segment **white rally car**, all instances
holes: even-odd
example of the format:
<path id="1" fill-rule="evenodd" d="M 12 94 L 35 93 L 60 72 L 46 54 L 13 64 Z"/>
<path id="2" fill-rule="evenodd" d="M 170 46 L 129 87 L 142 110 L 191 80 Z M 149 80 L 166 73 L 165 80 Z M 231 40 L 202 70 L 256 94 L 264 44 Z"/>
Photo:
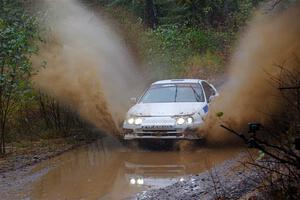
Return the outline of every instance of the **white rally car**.
<path id="1" fill-rule="evenodd" d="M 195 130 L 203 124 L 203 121 L 208 111 L 209 104 L 215 96 L 219 96 L 214 86 L 208 83 L 207 81 L 198 79 L 175 79 L 171 80 L 165 80 L 154 82 L 144 93 L 138 100 L 136 104 L 130 108 L 123 124 L 124 140 L 139 139 L 200 139 L 197 134 L 193 134 Z"/>

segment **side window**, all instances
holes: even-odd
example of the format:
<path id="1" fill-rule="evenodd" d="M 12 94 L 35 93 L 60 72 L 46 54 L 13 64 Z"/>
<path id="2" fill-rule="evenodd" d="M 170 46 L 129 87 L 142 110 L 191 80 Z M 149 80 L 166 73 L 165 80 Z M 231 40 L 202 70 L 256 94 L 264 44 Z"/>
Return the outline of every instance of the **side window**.
<path id="1" fill-rule="evenodd" d="M 202 85 L 204 89 L 204 91 L 206 95 L 207 100 L 207 102 L 210 97 L 215 95 L 215 90 L 207 83 L 203 81 L 202 80 Z"/>

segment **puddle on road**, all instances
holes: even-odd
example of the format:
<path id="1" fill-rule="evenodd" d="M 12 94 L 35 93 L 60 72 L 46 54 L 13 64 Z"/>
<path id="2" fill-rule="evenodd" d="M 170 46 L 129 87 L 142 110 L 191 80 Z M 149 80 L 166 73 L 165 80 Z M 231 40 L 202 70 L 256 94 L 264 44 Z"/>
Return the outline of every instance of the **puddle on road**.
<path id="1" fill-rule="evenodd" d="M 30 193 L 27 199 L 109 199 L 125 199 L 140 191 L 169 185 L 181 179 L 188 175 L 205 171 L 214 165 L 232 157 L 239 151 L 236 149 L 212 149 L 204 148 L 193 151 L 161 151 L 129 150 L 113 142 L 109 138 L 109 141 L 100 141 L 83 148 L 77 149 L 50 160 L 39 165 L 33 169 L 33 173 L 51 165 L 55 166 L 49 172 L 39 178 L 39 179 L 32 183 Z"/>

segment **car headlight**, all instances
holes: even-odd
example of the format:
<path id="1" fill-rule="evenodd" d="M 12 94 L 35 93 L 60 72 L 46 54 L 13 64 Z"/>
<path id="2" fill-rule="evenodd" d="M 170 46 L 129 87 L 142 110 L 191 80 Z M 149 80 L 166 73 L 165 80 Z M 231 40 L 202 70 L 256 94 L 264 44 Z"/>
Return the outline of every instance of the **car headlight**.
<path id="1" fill-rule="evenodd" d="M 129 124 L 133 124 L 135 121 L 136 120 L 132 117 L 131 117 L 127 119 L 127 123 Z"/>
<path id="2" fill-rule="evenodd" d="M 192 124 L 194 120 L 193 119 L 192 117 L 188 117 L 186 121 L 188 125 L 189 124 Z"/>
<path id="3" fill-rule="evenodd" d="M 195 120 L 191 117 L 180 117 L 176 119 L 176 124 L 180 125 L 187 124 L 189 125 L 193 123 L 194 121 Z"/>
<path id="4" fill-rule="evenodd" d="M 181 125 L 185 123 L 185 119 L 181 117 L 180 117 L 176 119 L 176 123 L 179 125 Z"/>
<path id="5" fill-rule="evenodd" d="M 134 119 L 134 123 L 135 125 L 139 125 L 142 124 L 142 118 L 139 117 Z"/>
<path id="6" fill-rule="evenodd" d="M 126 121 L 128 124 L 132 125 L 135 124 L 133 125 L 138 125 L 142 124 L 143 119 L 140 117 L 136 117 L 132 116 L 134 117 L 128 117 Z"/>
<path id="7" fill-rule="evenodd" d="M 138 185 L 143 185 L 144 183 L 144 179 L 142 178 L 138 178 L 136 182 Z"/>
<path id="8" fill-rule="evenodd" d="M 130 179 L 130 184 L 132 184 L 132 185 L 136 184 L 136 180 L 133 178 Z"/>

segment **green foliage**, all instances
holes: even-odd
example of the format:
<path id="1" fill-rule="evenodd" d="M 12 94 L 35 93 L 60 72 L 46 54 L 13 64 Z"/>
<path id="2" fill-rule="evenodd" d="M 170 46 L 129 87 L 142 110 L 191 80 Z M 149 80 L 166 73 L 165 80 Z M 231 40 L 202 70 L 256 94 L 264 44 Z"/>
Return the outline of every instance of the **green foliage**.
<path id="1" fill-rule="evenodd" d="M 224 61 L 222 57 L 216 52 L 206 51 L 205 53 L 192 55 L 183 63 L 184 68 L 185 66 L 185 71 L 184 75 L 188 76 L 186 77 L 197 78 L 195 77 L 209 79 L 210 77 L 211 76 L 224 71 Z"/>
<path id="2" fill-rule="evenodd" d="M 5 137 L 6 124 L 9 117 L 17 106 L 20 98 L 27 95 L 30 82 L 28 78 L 30 77 L 32 69 L 29 57 L 32 53 L 36 52 L 37 48 L 33 41 L 37 38 L 38 34 L 37 28 L 37 24 L 34 17 L 29 16 L 22 7 L 21 1 L 17 0 L 16 1 L 2 0 L 0 3 L 0 46 L 1 50 L 0 55 L 0 116 L 1 146 L 1 152 L 4 153 L 5 149 L 4 147 L 5 143 L 4 141 Z"/>
<path id="3" fill-rule="evenodd" d="M 179 6 L 186 6 L 185 18 L 188 24 L 202 26 L 208 26 L 214 28 L 235 28 L 240 26 L 244 24 L 246 20 L 249 16 L 253 8 L 258 5 L 261 0 L 214 0 L 207 1 L 199 0 L 190 1 L 192 0 L 177 0 Z"/>
<path id="4" fill-rule="evenodd" d="M 187 25 L 191 27 L 197 26 L 197 27 L 224 28 L 236 29 L 243 25 L 251 13 L 253 8 L 257 6 L 262 0 L 152 0 L 154 13 L 159 25 L 165 25 L 169 26 L 176 25 Z M 145 12 L 146 12 L 146 0 L 98 0 L 97 2 L 106 7 L 114 8 L 115 7 L 123 7 L 144 21 L 147 21 Z"/>
<path id="5" fill-rule="evenodd" d="M 189 77 L 195 77 L 204 76 L 221 71 L 228 56 L 230 49 L 240 27 L 244 25 L 251 14 L 252 10 L 256 7 L 261 0 L 248 0 L 244 1 L 238 0 L 213 0 L 209 1 L 197 0 L 132 0 L 97 0 L 107 11 L 113 13 L 120 8 L 127 11 L 136 17 L 137 21 L 144 25 L 148 25 L 146 17 L 148 8 L 146 2 L 152 1 L 153 5 L 154 15 L 155 20 L 150 19 L 159 26 L 147 26 L 144 31 L 144 35 L 138 33 L 133 40 L 136 40 L 137 35 L 142 35 L 142 38 L 137 45 L 141 51 L 148 70 L 156 79 L 167 78 L 174 78 L 182 76 Z M 119 20 L 120 24 L 124 24 L 124 19 Z M 128 26 L 127 31 L 133 28 Z"/>
<path id="6" fill-rule="evenodd" d="M 21 6 L 20 1 L 1 1 L 0 14 L 0 46 L 1 50 L 0 55 L 0 95 L 5 97 L 10 96 L 14 93 L 21 93 L 26 92 L 25 88 L 27 79 L 30 75 L 32 70 L 31 65 L 29 58 L 29 55 L 35 52 L 37 49 L 36 45 L 34 45 L 33 41 L 37 36 L 37 25 L 34 18 L 29 16 L 22 10 Z"/>
<path id="7" fill-rule="evenodd" d="M 219 119 L 221 117 L 225 114 L 222 112 L 217 112 L 216 115 Z"/>
<path id="8" fill-rule="evenodd" d="M 148 30 L 146 33 L 146 38 L 147 42 L 146 46 L 151 46 L 147 48 L 145 54 L 149 61 L 148 65 L 150 66 L 151 70 L 159 72 L 157 78 L 164 78 L 164 76 L 171 77 L 177 77 L 182 75 L 186 71 L 185 66 L 198 64 L 204 66 L 213 67 L 214 69 L 223 64 L 223 59 L 217 54 L 224 50 L 226 46 L 232 39 L 231 35 L 226 33 L 218 32 L 211 30 L 200 30 L 196 28 L 184 27 L 186 28 L 180 28 L 176 25 L 171 27 L 160 27 L 154 30 Z"/>

